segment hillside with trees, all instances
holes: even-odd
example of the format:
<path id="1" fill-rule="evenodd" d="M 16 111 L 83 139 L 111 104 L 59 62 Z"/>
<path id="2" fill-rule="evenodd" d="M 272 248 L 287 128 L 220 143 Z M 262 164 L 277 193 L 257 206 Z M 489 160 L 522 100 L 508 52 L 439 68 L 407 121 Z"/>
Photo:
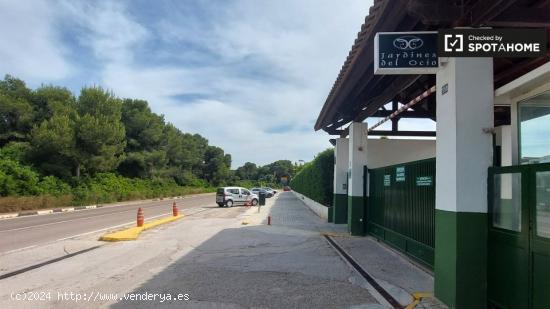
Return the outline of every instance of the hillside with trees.
<path id="1" fill-rule="evenodd" d="M 292 174 L 296 167 L 289 160 L 283 160 L 259 167 L 249 162 L 235 171 L 231 171 L 231 155 L 226 153 L 223 149 L 209 144 L 207 139 L 199 135 L 182 132 L 172 124 L 166 122 L 163 116 L 152 112 L 147 101 L 136 99 L 120 99 L 110 91 L 97 87 L 84 87 L 77 96 L 66 88 L 49 85 L 44 85 L 34 90 L 28 88 L 22 80 L 7 75 L 0 82 L 0 212 L 93 203 L 102 203 L 125 200 L 180 195 L 191 192 L 209 191 L 212 187 L 227 184 L 276 184 L 281 176 Z"/>
<path id="2" fill-rule="evenodd" d="M 132 99 L 120 99 L 111 92 L 98 87 L 84 87 L 76 97 L 66 88 L 47 85 L 34 90 L 29 89 L 22 80 L 7 75 L 0 83 L 0 197 L 0 211 L 77 204 L 96 203 L 184 194 L 188 192 L 199 192 L 223 183 L 230 178 L 231 156 L 218 147 L 209 145 L 205 138 L 197 134 L 183 133 L 172 124 L 166 122 L 163 117 L 152 112 L 147 101 Z"/>

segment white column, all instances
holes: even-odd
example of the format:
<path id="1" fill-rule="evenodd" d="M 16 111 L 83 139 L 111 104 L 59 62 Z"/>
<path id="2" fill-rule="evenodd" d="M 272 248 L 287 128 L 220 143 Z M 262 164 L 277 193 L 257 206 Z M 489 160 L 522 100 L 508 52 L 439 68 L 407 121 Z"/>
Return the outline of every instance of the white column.
<path id="1" fill-rule="evenodd" d="M 436 188 L 436 209 L 458 212 L 487 212 L 487 179 L 488 167 L 492 165 L 492 137 L 490 133 L 485 133 L 483 129 L 491 129 L 493 125 L 493 67 L 491 58 L 449 58 L 448 62 L 444 64 L 437 76 L 437 110 L 436 175 L 437 179 Z M 447 88 L 447 92 L 443 93 L 443 88 Z"/>
<path id="2" fill-rule="evenodd" d="M 505 125 L 500 127 L 501 129 L 501 166 L 509 166 L 513 165 L 513 150 L 512 143 L 513 145 L 512 134 L 512 125 Z"/>
<path id="3" fill-rule="evenodd" d="M 346 194 L 347 192 L 346 183 L 347 185 L 347 176 L 349 155 L 349 144 L 347 138 L 337 138 L 336 141 L 334 156 L 335 154 L 334 177 L 334 194 Z"/>
<path id="4" fill-rule="evenodd" d="M 492 164 L 492 135 L 490 130 L 493 126 L 493 58 L 448 58 L 448 62 L 442 64 L 436 77 L 437 93 L 436 189 L 435 252 L 435 296 L 452 308 L 480 308 L 486 306 L 487 232 L 487 183 L 488 169 Z"/>
<path id="5" fill-rule="evenodd" d="M 363 197 L 364 166 L 367 165 L 367 147 L 368 127 L 367 123 L 352 122 L 349 127 L 349 153 L 348 176 L 348 230 L 353 235 L 363 235 L 365 231 L 366 218 L 365 215 L 365 201 Z"/>
<path id="6" fill-rule="evenodd" d="M 348 196 L 363 196 L 363 168 L 367 163 L 367 150 L 368 124 L 366 123 L 352 122 L 349 127 L 349 146 L 348 181 L 349 188 L 348 191 Z"/>
<path id="7" fill-rule="evenodd" d="M 337 224 L 347 224 L 347 210 L 348 206 L 347 197 L 347 177 L 349 154 L 349 142 L 347 138 L 337 138 L 335 148 L 334 182 L 333 197 L 333 204 L 330 210 L 333 216 L 329 216 L 329 222 L 333 222 Z"/>

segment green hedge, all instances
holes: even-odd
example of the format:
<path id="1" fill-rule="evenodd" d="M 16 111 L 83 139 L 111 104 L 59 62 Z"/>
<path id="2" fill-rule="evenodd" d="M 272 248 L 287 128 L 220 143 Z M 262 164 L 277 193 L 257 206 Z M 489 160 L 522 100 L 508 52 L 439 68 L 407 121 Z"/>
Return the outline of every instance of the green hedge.
<path id="1" fill-rule="evenodd" d="M 304 166 L 300 172 L 292 178 L 290 185 L 293 190 L 302 194 L 324 205 L 328 206 L 332 204 L 333 194 L 333 183 L 334 161 L 334 153 L 333 149 L 327 149 L 316 156 L 314 160 L 304 165 Z"/>

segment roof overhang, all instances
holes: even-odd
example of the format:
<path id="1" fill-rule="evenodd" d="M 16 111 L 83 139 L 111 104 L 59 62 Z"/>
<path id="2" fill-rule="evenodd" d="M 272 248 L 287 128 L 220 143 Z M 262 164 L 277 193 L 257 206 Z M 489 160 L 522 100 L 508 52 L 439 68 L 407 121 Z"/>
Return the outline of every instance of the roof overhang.
<path id="1" fill-rule="evenodd" d="M 339 74 L 318 116 L 314 130 L 322 129 L 330 134 L 341 135 L 341 127 L 351 121 L 362 121 L 369 117 L 377 117 L 385 111 L 381 108 L 390 101 L 406 102 L 435 85 L 435 75 L 374 75 L 374 36 L 379 32 L 426 31 L 463 26 L 476 27 L 514 28 L 525 27 L 550 29 L 550 1 L 504 0 L 459 0 L 455 1 L 435 0 L 375 0 Z M 494 58 L 494 79 L 495 89 L 550 61 L 550 52 L 543 57 L 535 58 Z M 419 108 L 412 111 L 418 115 L 424 114 L 424 118 L 432 118 L 430 111 L 436 109 L 429 104 L 435 104 L 435 100 L 432 96 L 426 98 L 425 104 L 418 104 Z M 550 43 L 550 31 L 547 31 L 548 41 Z M 421 105 L 427 110 L 422 110 Z"/>

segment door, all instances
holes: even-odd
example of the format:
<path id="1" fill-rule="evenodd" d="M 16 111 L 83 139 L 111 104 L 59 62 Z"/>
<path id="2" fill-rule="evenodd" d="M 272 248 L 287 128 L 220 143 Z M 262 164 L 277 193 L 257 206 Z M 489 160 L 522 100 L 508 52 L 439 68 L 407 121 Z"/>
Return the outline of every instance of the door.
<path id="1" fill-rule="evenodd" d="M 494 168 L 489 169 L 489 220 L 488 243 L 488 299 L 491 306 L 498 308 L 550 308 L 550 164 L 537 164 L 508 167 Z"/>
<path id="2" fill-rule="evenodd" d="M 532 250 L 532 286 L 533 308 L 550 308 L 550 163 L 544 165 L 540 165 L 533 169 L 533 176 L 534 184 L 532 187 L 534 195 L 532 207 L 532 221 L 534 224 L 532 231 L 531 252 Z"/>
<path id="3" fill-rule="evenodd" d="M 528 272 L 529 230 L 529 215 L 527 205 L 527 198 L 522 189 L 528 187 L 527 178 L 522 172 L 525 167 L 519 166 L 490 169 L 489 177 L 489 202 L 490 207 L 488 241 L 488 270 L 488 297 L 490 304 L 497 308 L 525 308 L 528 300 L 529 284 Z"/>
<path id="4" fill-rule="evenodd" d="M 249 195 L 250 197 L 250 192 L 248 190 L 244 189 L 240 189 L 241 191 L 241 198 L 240 202 L 245 203 L 249 202 L 248 201 Z"/>
<path id="5" fill-rule="evenodd" d="M 240 202 L 240 195 L 241 197 L 240 190 L 237 188 L 232 188 L 227 190 L 229 193 L 230 191 L 233 201 L 235 204 Z"/>

